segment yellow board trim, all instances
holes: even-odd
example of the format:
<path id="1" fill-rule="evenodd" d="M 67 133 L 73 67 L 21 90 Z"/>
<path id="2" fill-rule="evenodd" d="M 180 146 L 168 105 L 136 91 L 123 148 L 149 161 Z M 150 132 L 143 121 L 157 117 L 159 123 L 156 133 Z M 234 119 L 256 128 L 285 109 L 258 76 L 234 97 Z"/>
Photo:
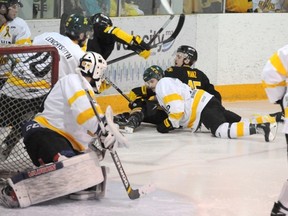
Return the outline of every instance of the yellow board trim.
<path id="1" fill-rule="evenodd" d="M 222 100 L 225 102 L 246 101 L 264 100 L 268 100 L 264 89 L 262 85 L 262 83 L 258 83 L 254 84 L 246 84 L 224 85 L 219 85 L 215 86 L 215 90 L 219 91 L 222 96 Z M 101 106 L 102 110 L 106 110 L 106 108 L 109 104 L 112 107 L 114 114 L 125 112 L 129 112 L 130 110 L 128 106 L 128 102 L 123 96 L 119 94 L 114 94 L 116 95 L 107 95 L 103 96 L 101 95 L 97 96 L 97 101 L 100 106 Z"/>

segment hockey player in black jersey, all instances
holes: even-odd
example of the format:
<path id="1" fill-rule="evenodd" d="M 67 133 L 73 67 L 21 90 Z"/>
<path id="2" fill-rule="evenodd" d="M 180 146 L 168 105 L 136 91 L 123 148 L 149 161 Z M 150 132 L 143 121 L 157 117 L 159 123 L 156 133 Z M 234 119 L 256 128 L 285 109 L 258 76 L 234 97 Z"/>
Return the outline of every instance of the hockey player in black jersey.
<path id="1" fill-rule="evenodd" d="M 93 28 L 94 32 L 93 38 L 88 40 L 87 47 L 87 51 L 91 51 L 96 52 L 102 55 L 104 59 L 107 59 L 110 55 L 114 48 L 115 42 L 119 42 L 128 46 L 128 48 L 136 52 L 140 56 L 146 59 L 150 56 L 150 49 L 149 45 L 142 40 L 140 36 L 134 36 L 127 33 L 118 27 L 113 26 L 112 20 L 107 16 L 101 13 L 97 13 L 90 18 L 93 24 Z"/>
<path id="2" fill-rule="evenodd" d="M 164 75 L 166 77 L 178 78 L 179 79 L 184 83 L 188 84 L 192 89 L 202 89 L 209 93 L 213 95 L 221 102 L 222 99 L 220 93 L 216 90 L 215 89 L 213 84 L 211 84 L 209 79 L 204 72 L 196 68 L 192 67 L 196 62 L 198 57 L 198 53 L 197 53 L 196 49 L 190 46 L 182 45 L 177 50 L 176 55 L 174 61 L 174 66 L 169 67 L 165 70 Z"/>
<path id="3" fill-rule="evenodd" d="M 198 54 L 195 48 L 185 45 L 181 45 L 183 46 L 178 47 L 175 58 L 174 66 L 167 68 L 164 75 L 166 77 L 178 78 L 184 83 L 188 84 L 192 89 L 202 89 L 216 97 L 222 104 L 222 99 L 221 95 L 215 88 L 213 84 L 211 84 L 209 79 L 204 72 L 194 67 L 192 67 L 196 62 L 198 58 Z M 229 110 L 226 109 L 225 116 L 230 123 L 237 122 L 241 121 L 241 116 Z"/>
<path id="4" fill-rule="evenodd" d="M 140 36 L 136 36 L 129 34 L 120 28 L 113 25 L 112 20 L 107 16 L 101 13 L 97 13 L 90 17 L 90 19 L 93 25 L 93 38 L 90 38 L 87 43 L 87 51 L 92 51 L 101 54 L 105 60 L 109 57 L 114 49 L 116 42 L 127 45 L 127 49 L 129 49 L 137 53 L 137 54 L 145 59 L 146 59 L 151 55 L 150 46 L 144 42 Z M 104 80 L 103 81 L 99 93 L 109 88 L 111 86 Z"/>

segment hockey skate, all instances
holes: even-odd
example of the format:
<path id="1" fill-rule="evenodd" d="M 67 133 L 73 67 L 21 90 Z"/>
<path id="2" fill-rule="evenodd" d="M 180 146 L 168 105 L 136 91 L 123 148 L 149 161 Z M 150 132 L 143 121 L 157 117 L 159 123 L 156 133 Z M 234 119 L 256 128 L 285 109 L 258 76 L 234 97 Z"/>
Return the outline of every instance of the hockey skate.
<path id="1" fill-rule="evenodd" d="M 125 112 L 114 116 L 113 120 L 116 125 L 117 123 L 120 127 L 121 124 L 124 124 L 128 122 L 128 119 L 130 115 L 128 112 Z"/>
<path id="2" fill-rule="evenodd" d="M 272 141 L 274 140 L 276 136 L 277 130 L 278 127 L 276 122 L 274 123 L 267 123 L 257 124 L 257 133 L 264 134 L 265 141 L 268 142 Z"/>
<path id="3" fill-rule="evenodd" d="M 13 189 L 8 185 L 7 185 L 3 187 L 0 192 L 0 203 L 4 206 L 8 208 L 15 208 L 19 207 L 19 203 L 17 199 L 16 195 Z"/>
<path id="4" fill-rule="evenodd" d="M 133 112 L 128 119 L 125 120 L 127 121 L 119 121 L 117 124 L 119 125 L 119 129 L 125 130 L 123 132 L 129 133 L 133 133 L 135 129 L 139 127 L 141 123 L 144 118 L 144 114 L 141 112 Z"/>
<path id="5" fill-rule="evenodd" d="M 70 194 L 69 197 L 70 199 L 77 200 L 86 200 L 97 199 L 101 199 L 105 197 L 106 188 L 107 180 L 107 167 L 103 166 L 101 166 L 102 171 L 104 179 L 102 183 L 99 184 L 89 188 L 85 190 Z"/>
<path id="6" fill-rule="evenodd" d="M 284 121 L 284 116 L 283 112 L 275 112 L 277 113 L 272 113 L 268 115 L 274 117 L 275 117 L 276 122 L 280 122 L 283 123 Z"/>
<path id="7" fill-rule="evenodd" d="M 271 216 L 287 216 L 288 209 L 287 208 L 283 206 L 281 202 L 277 202 L 276 204 L 275 202 L 273 208 L 271 212 Z M 284 213 L 285 212 L 287 213 Z"/>

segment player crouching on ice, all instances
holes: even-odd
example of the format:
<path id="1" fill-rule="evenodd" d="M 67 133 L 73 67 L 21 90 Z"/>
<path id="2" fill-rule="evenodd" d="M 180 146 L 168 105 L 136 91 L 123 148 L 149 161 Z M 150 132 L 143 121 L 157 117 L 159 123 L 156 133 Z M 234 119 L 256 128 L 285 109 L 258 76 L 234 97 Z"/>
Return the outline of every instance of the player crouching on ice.
<path id="1" fill-rule="evenodd" d="M 43 111 L 37 114 L 33 121 L 29 122 L 23 127 L 24 143 L 28 153 L 34 165 L 38 167 L 32 170 L 19 174 L 7 179 L 7 185 L 0 190 L 0 203 L 5 206 L 12 208 L 20 207 L 22 208 L 69 194 L 76 199 L 85 193 L 86 189 L 93 189 L 94 195 L 90 193 L 86 194 L 88 198 L 99 198 L 99 186 L 102 197 L 105 190 L 105 169 L 99 165 L 99 161 L 103 159 L 106 150 L 113 151 L 118 147 L 127 147 L 127 141 L 113 124 L 113 115 L 110 107 L 106 109 L 105 117 L 99 105 L 95 103 L 91 103 L 91 97 L 95 97 L 94 91 L 98 91 L 102 81 L 103 71 L 107 68 L 107 64 L 100 54 L 92 52 L 87 52 L 80 60 L 79 68 L 75 69 L 80 73 L 66 75 L 58 81 L 52 89 L 44 102 Z M 95 111 L 101 118 L 101 122 L 98 121 Z M 98 143 L 97 147 L 93 143 Z"/>
<path id="2" fill-rule="evenodd" d="M 167 133 L 175 128 L 191 128 L 194 133 L 201 121 L 206 128 L 210 129 L 211 133 L 216 137 L 223 138 L 236 138 L 251 135 L 258 133 L 263 133 L 266 142 L 273 141 L 276 135 L 277 127 L 277 122 L 271 123 L 254 124 L 247 121 L 243 121 L 231 123 L 228 122 L 225 115 L 226 109 L 221 104 L 219 100 L 207 92 L 201 89 L 192 89 L 187 85 L 180 81 L 179 79 L 167 77 L 163 77 L 163 70 L 158 66 L 152 66 L 144 71 L 143 78 L 147 86 L 155 92 L 160 106 L 167 112 L 168 116 L 163 122 L 157 125 L 157 131 L 161 133 Z"/>

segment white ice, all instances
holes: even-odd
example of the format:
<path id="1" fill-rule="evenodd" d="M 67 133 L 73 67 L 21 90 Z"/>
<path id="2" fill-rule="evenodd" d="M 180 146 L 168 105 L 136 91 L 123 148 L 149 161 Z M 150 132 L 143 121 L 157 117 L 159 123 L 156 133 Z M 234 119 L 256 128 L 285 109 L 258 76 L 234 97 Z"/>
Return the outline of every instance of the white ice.
<path id="1" fill-rule="evenodd" d="M 119 149 L 118 153 L 133 189 L 152 183 L 156 185 L 156 191 L 142 198 L 135 200 L 129 200 L 109 153 L 102 164 L 109 167 L 107 191 L 104 200 L 77 201 L 61 198 L 23 209 L 8 209 L 0 206 L 0 216 L 44 216 L 48 215 L 79 216 L 83 215 L 112 216 L 230 216 L 261 216 L 270 215 L 273 204 L 277 200 L 284 182 L 287 178 L 287 162 L 286 143 L 284 135 L 281 131 L 283 125 L 279 124 L 277 136 L 273 142 L 266 143 L 263 136 L 259 134 L 234 140 L 214 138 L 208 133 L 192 133 L 186 130 L 178 130 L 168 134 L 159 134 L 152 125 L 143 125 L 134 134 L 126 134 L 130 144 L 130 149 Z M 246 102 L 224 103 L 225 107 L 246 117 L 256 113 L 261 114 L 273 113 L 280 110 L 279 106 L 270 104 L 267 100 Z"/>

